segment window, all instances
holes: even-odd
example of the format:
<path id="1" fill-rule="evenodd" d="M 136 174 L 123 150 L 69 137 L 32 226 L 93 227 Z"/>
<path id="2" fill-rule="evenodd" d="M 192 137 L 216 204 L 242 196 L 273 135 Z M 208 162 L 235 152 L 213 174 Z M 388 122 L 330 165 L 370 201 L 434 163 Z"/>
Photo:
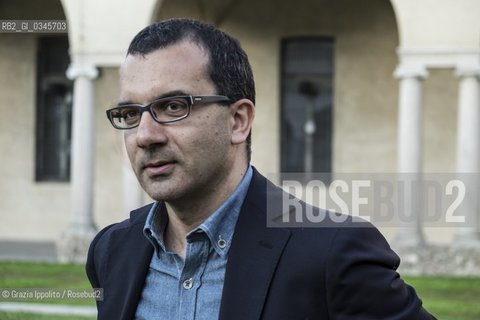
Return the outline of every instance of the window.
<path id="1" fill-rule="evenodd" d="M 37 98 L 36 121 L 36 169 L 35 173 L 36 181 L 70 181 L 70 150 L 73 82 L 67 79 L 65 73 L 69 64 L 68 43 L 68 37 L 38 37 L 37 72 Z"/>
<path id="2" fill-rule="evenodd" d="M 318 172 L 327 173 L 331 172 L 332 142 L 333 78 L 333 52 L 334 44 L 332 39 L 324 38 L 302 38 L 300 39 L 288 39 L 283 42 L 282 55 L 282 78 L 281 83 L 282 87 L 281 136 L 281 166 L 282 172 Z"/>

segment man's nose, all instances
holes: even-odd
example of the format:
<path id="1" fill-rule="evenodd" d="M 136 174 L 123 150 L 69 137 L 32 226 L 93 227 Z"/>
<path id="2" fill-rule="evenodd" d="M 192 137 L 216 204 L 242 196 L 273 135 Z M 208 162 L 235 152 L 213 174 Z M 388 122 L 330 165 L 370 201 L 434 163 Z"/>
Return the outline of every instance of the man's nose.
<path id="1" fill-rule="evenodd" d="M 165 130 L 165 125 L 157 122 L 153 119 L 152 115 L 148 112 L 143 112 L 140 121 L 136 134 L 137 145 L 140 147 L 149 147 L 156 144 L 164 144 L 168 141 L 167 136 Z"/>

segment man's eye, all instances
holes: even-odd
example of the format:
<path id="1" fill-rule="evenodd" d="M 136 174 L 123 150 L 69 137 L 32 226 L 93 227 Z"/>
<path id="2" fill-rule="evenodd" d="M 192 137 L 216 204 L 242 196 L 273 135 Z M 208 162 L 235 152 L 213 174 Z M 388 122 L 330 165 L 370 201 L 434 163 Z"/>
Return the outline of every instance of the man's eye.
<path id="1" fill-rule="evenodd" d="M 118 119 L 119 122 L 125 121 L 125 123 L 130 124 L 131 124 L 137 121 L 139 117 L 139 113 L 137 110 L 131 109 L 123 109 L 125 110 L 121 110 L 117 113 L 113 115 L 113 117 Z"/>
<path id="2" fill-rule="evenodd" d="M 122 118 L 124 118 L 126 120 L 130 119 L 135 118 L 138 116 L 138 112 L 133 110 L 129 110 L 131 111 L 122 112 Z"/>
<path id="3" fill-rule="evenodd" d="M 164 104 L 161 111 L 168 115 L 176 115 L 183 114 L 187 108 L 187 106 L 184 102 L 178 101 L 170 101 L 165 104 Z"/>

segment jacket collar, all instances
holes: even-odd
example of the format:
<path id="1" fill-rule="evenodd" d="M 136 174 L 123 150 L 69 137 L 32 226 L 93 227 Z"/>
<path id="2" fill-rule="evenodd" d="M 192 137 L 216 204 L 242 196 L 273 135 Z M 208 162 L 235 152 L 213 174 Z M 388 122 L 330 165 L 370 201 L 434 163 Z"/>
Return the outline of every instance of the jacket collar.
<path id="1" fill-rule="evenodd" d="M 106 283 L 110 283 L 114 286 L 104 288 L 104 294 L 110 302 L 103 318 L 99 313 L 100 318 L 127 320 L 135 318 L 136 307 L 140 299 L 145 279 L 149 269 L 150 262 L 153 252 L 153 248 L 142 232 L 145 220 L 152 205 L 148 205 L 139 209 L 132 211 L 130 217 L 130 225 L 126 228 L 117 230 L 112 233 L 110 241 L 112 247 L 110 249 L 106 268 L 108 271 Z"/>
<path id="2" fill-rule="evenodd" d="M 276 195 L 281 191 L 255 170 L 254 171 L 253 178 L 237 223 L 228 259 L 221 304 L 220 315 L 221 320 L 259 319 L 261 315 L 272 277 L 285 246 L 290 236 L 290 230 L 278 228 L 267 228 L 267 196 Z"/>

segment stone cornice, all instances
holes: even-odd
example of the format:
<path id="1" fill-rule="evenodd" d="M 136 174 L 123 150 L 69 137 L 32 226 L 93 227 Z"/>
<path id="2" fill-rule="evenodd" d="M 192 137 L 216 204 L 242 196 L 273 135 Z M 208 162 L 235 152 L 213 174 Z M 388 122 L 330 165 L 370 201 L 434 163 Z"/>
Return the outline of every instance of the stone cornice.
<path id="1" fill-rule="evenodd" d="M 67 78 L 71 80 L 74 80 L 80 77 L 85 77 L 91 80 L 93 80 L 97 78 L 99 74 L 98 70 L 93 64 L 85 63 L 74 62 L 69 65 L 69 66 L 66 72 Z"/>
<path id="2" fill-rule="evenodd" d="M 469 66 L 475 68 L 480 68 L 480 48 L 452 48 L 439 47 L 435 48 L 398 48 L 397 53 L 401 64 L 414 65 L 420 65 L 426 68 L 458 68 L 462 66 Z"/>

